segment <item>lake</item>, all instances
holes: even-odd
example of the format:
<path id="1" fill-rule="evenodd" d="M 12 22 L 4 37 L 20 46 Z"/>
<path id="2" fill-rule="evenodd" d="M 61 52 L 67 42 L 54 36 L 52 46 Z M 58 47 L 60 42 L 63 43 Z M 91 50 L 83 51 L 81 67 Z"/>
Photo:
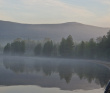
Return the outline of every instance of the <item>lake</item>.
<path id="1" fill-rule="evenodd" d="M 88 60 L 66 59 L 60 58 L 50 58 L 30 57 L 20 57 L 14 56 L 10 57 L 6 56 L 8 57 L 0 57 L 0 93 L 103 93 L 104 91 L 104 89 L 110 78 L 110 69 L 102 65 L 100 65 Z"/>

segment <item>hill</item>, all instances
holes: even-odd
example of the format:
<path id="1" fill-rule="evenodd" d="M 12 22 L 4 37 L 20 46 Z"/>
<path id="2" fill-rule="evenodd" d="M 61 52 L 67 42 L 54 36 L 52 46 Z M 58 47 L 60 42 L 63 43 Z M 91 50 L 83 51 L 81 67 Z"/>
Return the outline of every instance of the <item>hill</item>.
<path id="1" fill-rule="evenodd" d="M 67 37 L 68 35 L 72 35 L 75 42 L 76 41 L 83 41 L 81 40 L 87 41 L 91 38 L 95 38 L 101 36 L 106 35 L 106 34 L 109 30 L 109 28 L 107 28 L 92 26 L 83 24 L 74 22 L 63 23 L 59 24 L 24 24 L 11 22 L 5 21 L 0 21 L 0 43 L 1 43 L 13 40 L 17 38 L 22 38 L 26 39 L 28 38 L 36 40 L 41 40 L 45 38 L 49 38 L 53 40 L 57 41 L 61 40 L 62 37 Z"/>

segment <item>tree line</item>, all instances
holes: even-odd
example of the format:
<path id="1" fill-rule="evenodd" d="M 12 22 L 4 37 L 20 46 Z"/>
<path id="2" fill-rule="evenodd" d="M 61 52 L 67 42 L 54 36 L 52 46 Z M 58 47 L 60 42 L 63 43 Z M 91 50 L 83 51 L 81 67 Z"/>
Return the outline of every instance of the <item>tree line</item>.
<path id="1" fill-rule="evenodd" d="M 14 40 L 12 43 L 7 43 L 7 44 L 4 48 L 4 54 L 12 54 L 12 55 L 14 54 L 25 55 L 28 50 L 30 54 L 30 51 L 34 53 L 34 55 L 39 56 L 48 56 L 63 57 L 80 58 L 98 59 L 100 59 L 109 60 L 110 58 L 110 30 L 107 34 L 107 35 L 102 36 L 104 37 L 98 37 L 95 41 L 92 37 L 89 41 L 81 41 L 80 43 L 76 44 L 73 40 L 72 36 L 70 35 L 66 38 L 62 38 L 61 42 L 59 43 L 55 43 L 51 40 L 49 40 L 43 43 L 41 42 L 36 43 L 33 41 L 28 41 L 28 44 L 27 41 L 19 39 Z"/>
<path id="2" fill-rule="evenodd" d="M 25 42 L 22 40 L 16 39 L 15 41 L 10 44 L 11 43 L 7 43 L 7 44 L 4 48 L 4 54 L 10 54 L 14 55 L 19 54 L 20 55 L 24 54 L 25 50 Z"/>

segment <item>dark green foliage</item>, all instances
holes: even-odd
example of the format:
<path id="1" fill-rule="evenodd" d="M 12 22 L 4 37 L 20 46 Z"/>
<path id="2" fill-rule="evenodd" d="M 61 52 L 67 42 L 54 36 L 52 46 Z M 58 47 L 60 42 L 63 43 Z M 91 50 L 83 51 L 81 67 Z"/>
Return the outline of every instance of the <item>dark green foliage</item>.
<path id="1" fill-rule="evenodd" d="M 85 54 L 85 46 L 86 46 L 84 41 L 83 41 L 78 45 L 76 46 L 74 52 L 75 52 L 74 55 L 81 58 L 84 58 Z"/>
<path id="2" fill-rule="evenodd" d="M 89 58 L 95 58 L 96 52 L 96 41 L 95 43 L 94 39 L 90 39 L 89 42 L 88 46 L 89 44 L 89 49 L 88 54 Z"/>
<path id="3" fill-rule="evenodd" d="M 103 59 L 101 58 L 108 60 L 110 60 L 110 31 L 109 31 L 106 36 L 103 36 L 101 42 L 98 43 L 98 54 L 99 58 Z"/>
<path id="4" fill-rule="evenodd" d="M 10 44 L 8 43 L 4 48 L 4 52 L 5 54 L 10 53 L 15 55 L 16 54 L 21 54 L 19 55 L 24 54 L 25 50 L 25 42 L 23 41 L 14 41 L 14 42 Z"/>
<path id="5" fill-rule="evenodd" d="M 39 44 L 35 47 L 34 51 L 35 55 L 41 55 L 41 52 L 42 48 L 41 44 Z"/>
<path id="6" fill-rule="evenodd" d="M 13 41 L 15 42 L 11 43 L 11 50 L 12 54 L 24 54 L 25 50 L 25 42 L 23 41 Z"/>
<path id="7" fill-rule="evenodd" d="M 97 39 L 97 43 L 93 40 L 95 39 L 91 39 L 87 42 L 83 42 L 83 41 L 79 44 L 75 46 L 74 55 L 74 57 L 81 58 L 97 59 L 99 59 L 110 60 L 110 30 L 105 37 L 104 35 L 101 39 L 101 37 Z"/>
<path id="8" fill-rule="evenodd" d="M 93 59 L 97 57 L 97 51 L 96 53 L 97 49 L 97 45 L 96 42 L 92 39 L 90 39 L 89 42 L 85 42 L 83 41 L 79 44 L 76 46 L 75 47 L 75 57 L 80 58 L 90 58 L 91 59 L 92 58 Z"/>
<path id="9" fill-rule="evenodd" d="M 64 38 L 63 37 L 59 45 L 57 44 L 53 44 L 53 42 L 49 40 L 42 46 L 41 47 L 41 43 L 36 46 L 37 47 L 32 47 L 33 44 L 36 45 L 35 42 L 32 41 L 32 42 L 31 46 L 30 44 L 25 45 L 25 42 L 19 38 L 14 41 L 14 42 L 10 44 L 8 43 L 4 48 L 4 53 L 7 54 L 23 54 L 25 53 L 25 49 L 28 45 L 29 49 L 30 49 L 34 51 L 35 55 L 40 56 L 38 55 L 53 56 L 59 56 L 59 55 L 63 57 L 67 57 L 82 58 L 97 59 L 110 60 L 110 30 L 105 36 L 97 38 L 96 42 L 93 38 L 91 39 L 87 42 L 82 41 L 82 42 L 78 44 L 74 44 L 73 40 L 71 35 L 69 35 L 66 39 Z"/>
<path id="10" fill-rule="evenodd" d="M 53 56 L 58 56 L 58 45 L 54 44 L 53 47 L 53 54 L 52 52 Z"/>
<path id="11" fill-rule="evenodd" d="M 106 40 L 107 40 L 106 36 L 103 36 L 101 40 L 97 45 L 97 54 L 99 58 L 101 58 L 105 57 L 106 44 Z"/>
<path id="12" fill-rule="evenodd" d="M 73 44 L 74 46 L 73 40 L 71 35 L 70 34 L 67 38 L 67 39 L 62 38 L 62 40 L 59 47 L 59 51 L 62 57 L 63 56 L 72 57 L 73 55 Z"/>
<path id="13" fill-rule="evenodd" d="M 53 51 L 53 42 L 51 41 L 47 41 L 44 45 L 43 50 L 43 54 L 46 56 L 51 56 Z"/>
<path id="14" fill-rule="evenodd" d="M 69 56 L 73 56 L 73 46 L 74 48 L 73 44 L 74 46 L 73 40 L 71 35 L 70 34 L 67 38 L 66 43 L 66 55 Z"/>
<path id="15" fill-rule="evenodd" d="M 63 37 L 59 47 L 59 51 L 62 56 L 65 56 L 66 54 L 66 41 Z"/>
<path id="16" fill-rule="evenodd" d="M 4 47 L 4 52 L 5 54 L 9 54 L 11 50 L 11 46 L 10 43 L 6 43 L 8 44 Z"/>

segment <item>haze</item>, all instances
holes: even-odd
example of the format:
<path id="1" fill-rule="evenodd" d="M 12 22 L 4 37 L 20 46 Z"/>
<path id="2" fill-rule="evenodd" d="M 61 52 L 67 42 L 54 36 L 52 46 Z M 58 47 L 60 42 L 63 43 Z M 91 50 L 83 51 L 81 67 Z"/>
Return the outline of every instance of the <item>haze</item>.
<path id="1" fill-rule="evenodd" d="M 3 20 L 17 22 L 21 23 L 38 24 L 52 24 L 57 23 L 74 22 L 78 22 L 86 24 L 98 26 L 105 27 L 110 27 L 110 1 L 108 0 L 72 0 L 0 0 L 0 20 Z"/>
<path id="2" fill-rule="evenodd" d="M 34 92 L 43 93 L 86 93 L 104 93 L 105 88 L 109 81 L 110 77 L 110 17 L 110 0 L 0 0 L 0 93 L 36 93 Z M 108 85 L 106 89 L 107 92 Z"/>
<path id="3" fill-rule="evenodd" d="M 27 39 L 29 38 L 33 40 L 44 40 L 46 38 L 50 38 L 51 40 L 59 42 L 63 37 L 67 37 L 68 35 L 72 35 L 73 39 L 75 42 L 79 42 L 83 40 L 84 41 L 89 41 L 90 38 L 94 38 L 95 39 L 100 36 L 106 35 L 109 30 L 109 28 L 105 28 L 93 26 L 83 24 L 79 23 L 73 22 L 58 24 L 33 24 L 35 25 L 29 24 L 22 24 L 10 22 L 4 21 L 0 21 L 0 43 L 4 45 L 5 44 L 8 42 L 12 41 L 17 38 Z"/>

